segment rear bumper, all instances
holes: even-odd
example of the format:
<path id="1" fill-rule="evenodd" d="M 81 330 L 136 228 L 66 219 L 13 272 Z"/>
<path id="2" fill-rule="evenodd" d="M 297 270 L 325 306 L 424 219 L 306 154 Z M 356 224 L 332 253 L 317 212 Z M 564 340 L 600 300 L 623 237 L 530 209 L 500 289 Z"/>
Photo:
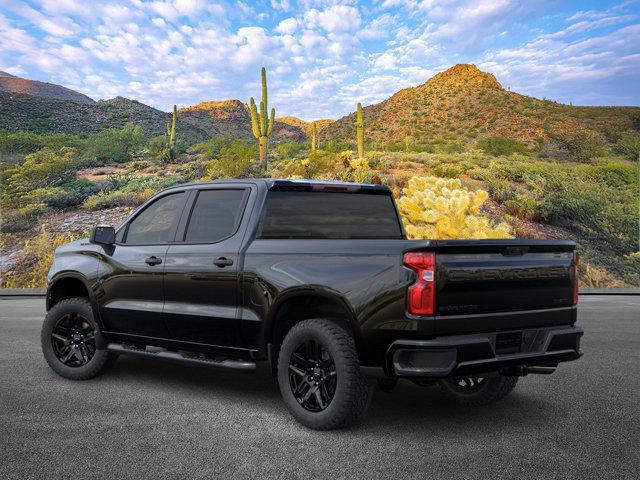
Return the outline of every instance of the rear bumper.
<path id="1" fill-rule="evenodd" d="M 494 372 L 517 366 L 551 366 L 559 363 L 578 359 L 582 354 L 580 350 L 580 340 L 584 330 L 576 326 L 562 326 L 497 332 L 468 335 L 442 336 L 431 340 L 396 340 L 387 351 L 387 372 L 398 377 L 443 377 Z"/>

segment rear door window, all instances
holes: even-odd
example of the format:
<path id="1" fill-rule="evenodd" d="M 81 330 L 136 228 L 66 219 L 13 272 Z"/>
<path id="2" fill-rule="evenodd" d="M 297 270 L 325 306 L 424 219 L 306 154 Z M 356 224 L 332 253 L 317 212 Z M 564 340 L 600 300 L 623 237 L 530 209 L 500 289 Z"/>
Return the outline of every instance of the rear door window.
<path id="1" fill-rule="evenodd" d="M 211 189 L 199 191 L 187 225 L 184 241 L 188 243 L 215 243 L 231 236 L 235 233 L 240 222 L 246 201 L 247 189 Z"/>

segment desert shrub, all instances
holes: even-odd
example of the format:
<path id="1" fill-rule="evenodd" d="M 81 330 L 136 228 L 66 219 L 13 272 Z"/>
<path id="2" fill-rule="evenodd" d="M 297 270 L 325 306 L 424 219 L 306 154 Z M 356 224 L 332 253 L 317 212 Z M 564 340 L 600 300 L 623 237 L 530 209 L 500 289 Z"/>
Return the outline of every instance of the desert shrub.
<path id="1" fill-rule="evenodd" d="M 465 148 L 463 147 L 465 146 L 460 143 L 456 142 L 451 142 L 444 144 L 439 150 L 443 153 L 451 154 L 460 153 L 464 152 Z"/>
<path id="2" fill-rule="evenodd" d="M 330 153 L 339 153 L 343 151 L 348 151 L 354 148 L 354 144 L 349 142 L 334 140 L 336 139 L 328 139 L 330 140 L 321 141 L 321 145 L 322 149 Z"/>
<path id="3" fill-rule="evenodd" d="M 4 209 L 3 207 L 0 217 L 0 232 L 7 233 L 22 231 L 33 227 L 37 221 L 37 217 L 47 210 L 47 206 L 42 203 L 32 203 L 16 209 Z"/>
<path id="4" fill-rule="evenodd" d="M 165 135 L 160 135 L 153 137 L 149 140 L 148 145 L 149 154 L 155 157 L 159 157 L 164 155 L 166 150 L 167 142 Z"/>
<path id="5" fill-rule="evenodd" d="M 143 143 L 144 139 L 140 126 L 128 122 L 121 130 L 111 129 L 103 130 L 93 135 L 89 138 L 88 149 L 89 153 L 99 161 L 106 162 L 110 161 L 123 162 L 127 160 L 140 149 Z"/>
<path id="6" fill-rule="evenodd" d="M 196 160 L 180 165 L 176 168 L 176 172 L 179 177 L 179 182 L 189 182 L 194 181 L 204 176 L 206 171 L 206 162 L 200 160 Z"/>
<path id="7" fill-rule="evenodd" d="M 232 145 L 240 143 L 248 145 L 256 142 L 251 142 L 241 141 L 229 136 L 213 136 L 212 138 L 204 142 L 197 144 L 192 147 L 192 151 L 195 153 L 200 153 L 209 158 L 212 159 L 218 158 L 222 149 L 229 149 Z"/>
<path id="8" fill-rule="evenodd" d="M 0 132 L 0 153 L 7 153 L 5 154 L 17 153 L 24 154 L 33 153 L 45 147 L 55 150 L 65 147 L 71 147 L 82 151 L 86 146 L 86 139 L 76 135 L 59 134 L 41 135 L 30 132 L 19 131 L 17 132 Z"/>
<path id="9" fill-rule="evenodd" d="M 471 177 L 485 182 L 494 198 L 500 202 L 509 203 L 509 208 L 518 216 L 524 215 L 566 227 L 592 238 L 606 242 L 612 250 L 624 255 L 637 248 L 638 210 L 640 206 L 638 195 L 638 173 L 633 163 L 622 161 L 593 164 L 537 161 L 532 162 L 512 157 L 508 159 L 497 159 L 484 168 L 477 168 L 469 172 Z"/>
<path id="10" fill-rule="evenodd" d="M 282 159 L 292 159 L 300 156 L 306 152 L 309 148 L 306 143 L 298 142 L 284 142 L 282 143 L 276 144 L 274 149 L 277 155 Z"/>
<path id="11" fill-rule="evenodd" d="M 536 199 L 529 195 L 521 194 L 516 194 L 513 199 L 507 200 L 504 202 L 507 213 L 519 218 L 529 220 L 538 220 L 538 213 L 540 209 L 539 203 Z"/>
<path id="12" fill-rule="evenodd" d="M 309 154 L 308 158 L 300 159 L 294 159 L 281 163 L 278 170 L 273 172 L 276 176 L 280 176 L 284 178 L 298 178 L 317 179 L 324 176 L 342 166 L 337 164 L 337 156 L 327 151 L 317 151 Z"/>
<path id="13" fill-rule="evenodd" d="M 568 151 L 570 156 L 574 159 L 581 162 L 587 162 L 600 155 L 604 152 L 600 143 L 597 138 L 584 132 L 578 132 L 572 135 L 567 135 L 558 139 L 563 146 Z"/>
<path id="14" fill-rule="evenodd" d="M 480 190 L 471 192 L 463 188 L 459 179 L 445 179 L 434 177 L 413 177 L 408 181 L 408 186 L 403 189 L 403 195 L 397 203 L 404 222 L 407 234 L 411 239 L 445 239 L 468 238 L 512 238 L 511 227 L 505 223 L 494 224 L 487 218 L 480 215 L 479 209 L 488 197 L 488 192 Z"/>
<path id="15" fill-rule="evenodd" d="M 38 118 L 34 118 L 29 121 L 27 125 L 27 129 L 31 132 L 38 134 L 45 134 L 51 132 L 53 129 L 53 121 L 47 116 L 43 116 Z"/>
<path id="16" fill-rule="evenodd" d="M 54 254 L 56 249 L 63 244 L 74 240 L 74 237 L 68 234 L 52 234 L 43 226 L 38 234 L 32 239 L 28 240 L 25 244 L 26 258 L 24 262 L 28 264 L 28 268 L 23 268 L 21 273 L 13 275 L 6 279 L 3 286 L 7 288 L 36 288 L 45 287 L 48 270 L 50 269 Z"/>
<path id="17" fill-rule="evenodd" d="M 605 270 L 594 266 L 584 261 L 580 263 L 578 271 L 580 286 L 590 288 L 623 288 L 628 286 L 626 284 L 613 276 Z"/>
<path id="18" fill-rule="evenodd" d="M 636 160 L 640 159 L 640 134 L 623 134 L 616 142 L 615 150 L 622 155 L 632 160 Z"/>
<path id="19" fill-rule="evenodd" d="M 104 181 L 102 190 L 106 193 L 120 190 L 124 188 L 132 182 L 133 178 L 131 175 L 125 174 L 114 174 L 108 176 L 106 180 Z"/>
<path id="20" fill-rule="evenodd" d="M 75 179 L 56 187 L 46 187 L 33 190 L 31 194 L 32 201 L 45 204 L 47 207 L 64 209 L 81 204 L 85 199 L 99 191 L 99 187 L 92 182 L 86 179 Z"/>
<path id="21" fill-rule="evenodd" d="M 205 178 L 209 179 L 224 178 L 237 178 L 242 176 L 255 158 L 257 154 L 257 148 L 254 142 L 250 143 L 238 140 L 234 140 L 229 145 L 221 146 L 217 153 L 217 159 L 207 162 L 205 170 Z"/>
<path id="22" fill-rule="evenodd" d="M 487 154 L 494 156 L 508 156 L 516 153 L 526 155 L 530 153 L 526 146 L 516 140 L 504 137 L 494 136 L 479 138 L 477 146 Z"/>
<path id="23" fill-rule="evenodd" d="M 46 148 L 26 156 L 23 163 L 14 165 L 0 172 L 0 204 L 4 207 L 20 207 L 31 203 L 31 194 L 33 190 L 40 188 L 47 188 L 59 186 L 73 179 L 74 175 L 80 164 L 76 159 L 76 153 L 75 149 L 64 147 L 56 151 Z"/>
<path id="24" fill-rule="evenodd" d="M 346 174 L 344 180 L 359 183 L 371 183 L 374 172 L 370 169 L 367 159 L 350 159 L 346 165 L 344 171 Z"/>
<path id="25" fill-rule="evenodd" d="M 442 163 L 438 163 L 432 169 L 434 174 L 439 177 L 452 178 L 458 178 L 463 172 L 463 168 L 459 166 Z"/>
<path id="26" fill-rule="evenodd" d="M 155 192 L 142 191 L 137 193 L 128 191 L 114 191 L 112 192 L 101 192 L 95 195 L 89 197 L 83 202 L 82 207 L 88 210 L 99 210 L 109 208 L 125 206 L 136 207 L 142 203 Z"/>

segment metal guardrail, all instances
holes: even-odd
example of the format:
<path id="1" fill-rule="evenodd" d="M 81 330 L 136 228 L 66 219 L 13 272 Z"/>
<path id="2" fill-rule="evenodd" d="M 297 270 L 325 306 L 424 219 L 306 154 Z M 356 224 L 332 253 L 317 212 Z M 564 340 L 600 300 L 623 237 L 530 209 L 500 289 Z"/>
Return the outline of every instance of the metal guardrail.
<path id="1" fill-rule="evenodd" d="M 584 288 L 579 291 L 580 295 L 640 295 L 640 288 Z M 46 293 L 46 289 L 42 288 L 31 289 L 31 288 L 20 289 L 14 288 L 0 288 L 0 297 L 44 297 Z"/>

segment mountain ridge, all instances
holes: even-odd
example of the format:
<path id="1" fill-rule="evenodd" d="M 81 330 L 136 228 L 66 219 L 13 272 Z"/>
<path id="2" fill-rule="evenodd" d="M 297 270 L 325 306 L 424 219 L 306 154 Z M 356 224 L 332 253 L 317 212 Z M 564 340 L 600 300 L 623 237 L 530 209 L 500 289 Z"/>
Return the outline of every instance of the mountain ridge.
<path id="1" fill-rule="evenodd" d="M 51 83 L 38 81 L 15 76 L 4 72 L 0 72 L 0 92 L 12 94 L 27 94 L 52 99 L 74 101 L 84 103 L 95 103 L 95 100 L 81 93 L 63 86 Z"/>
<path id="2" fill-rule="evenodd" d="M 502 136 L 517 140 L 532 148 L 558 137 L 581 135 L 602 141 L 606 138 L 608 129 L 627 130 L 640 121 L 640 107 L 574 107 L 505 90 L 493 74 L 482 71 L 473 64 L 457 64 L 418 85 L 397 91 L 384 101 L 364 107 L 365 141 L 376 148 L 398 143 L 428 149 L 439 143 L 473 144 L 482 136 Z M 0 128 L 11 131 L 26 130 L 42 133 L 92 133 L 105 128 L 119 128 L 127 122 L 139 124 L 147 136 L 162 135 L 171 115 L 137 101 L 121 97 L 97 101 L 63 86 L 25 79 L 0 72 Z M 179 109 L 178 133 L 180 138 L 193 142 L 203 141 L 214 135 L 226 135 L 247 140 L 253 139 L 247 104 L 237 99 L 207 101 Z M 355 140 L 355 111 L 335 121 L 324 119 L 315 121 L 320 140 L 331 139 L 353 144 Z M 276 119 L 272 141 L 305 141 L 310 134 L 312 124 L 293 116 L 283 116 Z"/>
<path id="3" fill-rule="evenodd" d="M 394 143 L 410 143 L 427 147 L 436 143 L 451 142 L 474 143 L 477 138 L 485 136 L 503 136 L 519 141 L 533 148 L 553 138 L 581 135 L 604 141 L 607 129 L 629 130 L 640 115 L 640 107 L 576 107 L 523 95 L 504 89 L 493 75 L 482 71 L 474 65 L 458 64 L 432 77 L 420 85 L 400 90 L 382 102 L 363 107 L 366 141 L 374 145 Z M 323 139 L 335 139 L 353 143 L 355 136 L 355 111 L 330 124 L 319 136 Z"/>

